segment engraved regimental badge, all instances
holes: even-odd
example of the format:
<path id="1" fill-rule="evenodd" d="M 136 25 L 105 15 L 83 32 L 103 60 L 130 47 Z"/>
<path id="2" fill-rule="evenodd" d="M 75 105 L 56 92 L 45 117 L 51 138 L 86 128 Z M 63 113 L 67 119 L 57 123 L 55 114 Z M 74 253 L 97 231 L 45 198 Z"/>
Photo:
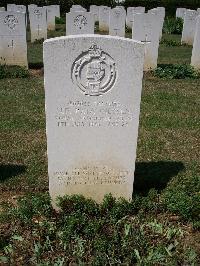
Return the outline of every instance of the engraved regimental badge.
<path id="1" fill-rule="evenodd" d="M 87 20 L 85 16 L 81 15 L 78 15 L 74 20 L 74 26 L 80 29 L 80 30 L 84 28 L 87 24 Z"/>
<path id="2" fill-rule="evenodd" d="M 4 19 L 4 24 L 5 24 L 12 30 L 15 28 L 18 23 L 18 19 L 13 15 L 7 15 Z"/>
<path id="3" fill-rule="evenodd" d="M 113 86 L 115 82 L 117 73 L 116 72 L 116 68 L 114 60 L 109 54 L 105 52 L 99 47 L 94 43 L 87 51 L 82 53 L 75 61 L 72 66 L 72 79 L 73 83 L 77 85 L 85 95 L 94 96 L 98 96 L 102 95 L 110 90 Z"/>
<path id="4" fill-rule="evenodd" d="M 34 14 L 38 20 L 39 19 L 42 17 L 42 13 L 39 9 L 35 9 L 34 12 Z"/>

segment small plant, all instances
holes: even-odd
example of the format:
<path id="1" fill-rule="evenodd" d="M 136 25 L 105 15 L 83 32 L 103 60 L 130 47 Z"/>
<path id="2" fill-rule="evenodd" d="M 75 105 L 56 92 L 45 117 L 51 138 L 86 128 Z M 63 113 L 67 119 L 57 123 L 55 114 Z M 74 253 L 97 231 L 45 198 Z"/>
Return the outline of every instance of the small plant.
<path id="1" fill-rule="evenodd" d="M 64 17 L 56 17 L 55 22 L 57 24 L 65 24 L 66 22 Z"/>
<path id="2" fill-rule="evenodd" d="M 180 34 L 182 33 L 183 25 L 183 20 L 181 18 L 177 18 L 177 19 L 171 17 L 167 17 L 164 23 L 163 28 L 163 32 L 167 34 Z"/>
<path id="3" fill-rule="evenodd" d="M 171 40 L 163 39 L 161 42 L 161 44 L 165 44 L 163 45 L 170 47 L 181 46 L 181 43 L 177 41 L 173 40 Z"/>
<path id="4" fill-rule="evenodd" d="M 160 65 L 154 72 L 155 76 L 160 78 L 177 79 L 195 79 L 200 78 L 200 76 L 198 72 L 196 72 L 192 66 L 184 64 L 185 65 L 180 65 L 176 64 L 178 65 Z"/>
<path id="5" fill-rule="evenodd" d="M 14 66 L 0 65 L 0 79 L 9 78 L 25 78 L 29 77 L 29 72 L 26 68 L 18 66 Z"/>
<path id="6" fill-rule="evenodd" d="M 102 203 L 98 204 L 92 200 L 87 199 L 80 195 L 68 196 L 59 199 L 60 209 L 59 213 L 52 211 L 50 199 L 48 194 L 40 194 L 30 195 L 20 198 L 16 206 L 8 210 L 10 215 L 9 220 L 13 229 L 1 247 L 3 251 L 0 255 L 0 262 L 12 264 L 16 258 L 20 258 L 21 265 L 26 264 L 27 259 L 33 263 L 39 265 L 69 265 L 72 261 L 76 264 L 81 265 L 85 264 L 94 265 L 117 265 L 121 264 L 128 265 L 148 265 L 152 264 L 161 265 L 182 265 L 187 262 L 194 263 L 196 260 L 196 253 L 192 250 L 187 250 L 182 242 L 184 237 L 185 232 L 167 221 L 152 219 L 151 213 L 156 210 L 150 206 L 158 197 L 156 191 L 152 190 L 147 197 L 142 197 L 138 200 L 134 198 L 133 202 L 129 202 L 124 199 L 117 199 L 110 195 L 106 195 Z M 166 203 L 170 210 L 173 205 L 173 200 L 170 202 Z M 141 211 L 144 206 L 146 206 L 143 216 Z M 165 202 L 168 199 L 166 194 Z M 147 200 L 149 203 L 147 207 Z"/>

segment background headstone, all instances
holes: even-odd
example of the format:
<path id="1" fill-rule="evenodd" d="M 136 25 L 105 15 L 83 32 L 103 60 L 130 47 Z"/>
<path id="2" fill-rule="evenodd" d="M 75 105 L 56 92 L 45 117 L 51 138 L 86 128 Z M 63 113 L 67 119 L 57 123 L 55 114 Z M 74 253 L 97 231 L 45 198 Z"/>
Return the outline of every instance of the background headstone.
<path id="1" fill-rule="evenodd" d="M 187 10 L 184 17 L 184 21 L 182 35 L 181 43 L 184 44 L 193 45 L 195 31 L 196 25 L 196 21 L 198 14 L 199 13 L 195 10 Z"/>
<path id="2" fill-rule="evenodd" d="M 160 40 L 162 37 L 162 32 L 165 16 L 165 8 L 163 7 L 158 7 L 153 9 L 152 9 L 147 12 L 150 14 L 155 14 L 153 15 L 157 16 L 159 22 L 158 22 L 160 26 L 159 34 Z"/>
<path id="3" fill-rule="evenodd" d="M 111 9 L 110 12 L 109 29 L 109 35 L 116 36 L 124 37 L 125 36 L 126 12 L 124 9 L 116 7 L 116 8 Z"/>
<path id="4" fill-rule="evenodd" d="M 128 7 L 127 10 L 126 24 L 129 29 L 132 29 L 133 22 L 133 18 L 134 14 L 139 13 L 145 13 L 145 7 Z"/>
<path id="5" fill-rule="evenodd" d="M 3 11 L 5 12 L 0 12 L 0 64 L 15 65 L 23 66 L 28 67 L 27 56 L 26 30 L 25 21 L 25 13 L 10 11 Z"/>
<path id="6" fill-rule="evenodd" d="M 125 197 L 128 201 L 132 198 L 136 153 L 142 84 L 144 48 L 142 44 L 129 39 L 108 36 L 95 35 L 63 37 L 44 41 L 44 60 L 45 94 L 48 162 L 48 169 L 50 194 L 54 201 L 57 196 L 79 194 L 92 198 L 98 202 L 102 201 L 105 194 L 111 193 L 116 197 Z"/>
<path id="7" fill-rule="evenodd" d="M 79 11 L 87 12 L 87 10 L 86 9 L 79 5 L 72 5 L 71 9 L 70 7 L 70 12 L 77 12 L 75 11 L 81 12 Z"/>
<path id="8" fill-rule="evenodd" d="M 3 11 L 5 11 L 5 7 L 0 7 L 0 12 Z"/>
<path id="9" fill-rule="evenodd" d="M 94 20 L 94 16 L 92 13 L 88 12 L 84 12 L 80 11 L 81 12 L 75 11 L 77 12 L 70 12 L 66 14 L 66 35 L 86 34 L 94 34 L 94 28 L 95 24 Z"/>
<path id="10" fill-rule="evenodd" d="M 99 6 L 93 5 L 90 6 L 90 11 L 94 16 L 95 22 L 98 22 L 99 20 Z"/>
<path id="11" fill-rule="evenodd" d="M 30 22 L 31 38 L 31 42 L 33 42 L 36 40 L 45 39 L 43 40 L 47 39 L 47 23 L 46 8 L 44 7 L 33 7 L 30 9 L 29 16 Z"/>
<path id="12" fill-rule="evenodd" d="M 157 18 L 158 17 L 153 14 L 146 13 L 144 14 L 135 14 L 134 16 L 134 20 L 132 32 L 132 39 L 140 41 L 144 43 L 145 45 L 144 69 L 145 71 L 152 70 L 157 68 L 158 51 L 159 45 L 159 40 L 160 26 L 159 22 Z"/>
<path id="13" fill-rule="evenodd" d="M 34 4 L 30 4 L 29 6 L 28 4 L 28 12 L 30 12 L 32 8 L 36 8 L 38 6 Z"/>
<path id="14" fill-rule="evenodd" d="M 106 6 L 100 6 L 99 9 L 99 30 L 102 31 L 109 31 L 109 22 L 110 12 L 111 8 Z"/>
<path id="15" fill-rule="evenodd" d="M 51 31 L 55 30 L 55 20 L 57 12 L 58 11 L 56 11 L 54 6 L 46 6 L 47 14 L 47 26 L 48 30 L 53 30 Z"/>
<path id="16" fill-rule="evenodd" d="M 180 18 L 184 19 L 185 14 L 187 9 L 185 8 L 177 8 L 176 11 L 176 18 Z"/>
<path id="17" fill-rule="evenodd" d="M 198 16 L 197 19 L 195 34 L 194 40 L 192 53 L 191 64 L 196 70 L 200 71 L 200 16 Z"/>

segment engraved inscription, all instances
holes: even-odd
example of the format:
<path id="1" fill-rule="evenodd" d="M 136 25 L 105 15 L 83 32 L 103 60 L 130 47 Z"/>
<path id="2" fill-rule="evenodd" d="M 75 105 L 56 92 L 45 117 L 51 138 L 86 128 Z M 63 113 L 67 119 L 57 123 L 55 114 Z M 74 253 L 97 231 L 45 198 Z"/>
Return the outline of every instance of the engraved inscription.
<path id="1" fill-rule="evenodd" d="M 128 108 L 124 106 L 119 102 L 108 102 L 98 101 L 94 102 L 84 101 L 70 101 L 62 106 L 57 108 L 57 112 L 55 116 L 57 125 L 59 127 L 103 127 L 126 127 L 134 120 L 134 116 L 132 111 Z"/>
<path id="2" fill-rule="evenodd" d="M 80 30 L 84 28 L 87 24 L 87 20 L 85 16 L 81 15 L 78 15 L 74 20 L 74 26 L 80 29 Z"/>
<path id="3" fill-rule="evenodd" d="M 39 9 L 35 9 L 34 12 L 35 15 L 37 19 L 40 19 L 42 17 L 42 13 Z"/>
<path id="4" fill-rule="evenodd" d="M 18 24 L 18 20 L 17 17 L 16 17 L 13 15 L 7 15 L 4 20 L 4 24 L 6 24 L 11 30 L 15 29 L 16 25 Z"/>
<path id="5" fill-rule="evenodd" d="M 127 177 L 129 173 L 129 171 L 128 170 L 116 169 L 111 168 L 107 166 L 100 167 L 96 166 L 90 167 L 92 166 L 83 166 L 85 167 L 75 168 L 72 170 L 54 172 L 54 177 L 56 177 L 61 185 L 96 185 L 125 184 L 127 181 Z"/>
<path id="6" fill-rule="evenodd" d="M 88 51 L 82 53 L 75 61 L 72 66 L 72 79 L 73 83 L 77 85 L 85 95 L 94 96 L 98 96 L 102 95 L 110 90 L 113 86 L 116 80 L 117 73 L 115 63 L 113 58 L 109 54 L 105 52 L 99 47 L 95 44 L 93 44 Z"/>

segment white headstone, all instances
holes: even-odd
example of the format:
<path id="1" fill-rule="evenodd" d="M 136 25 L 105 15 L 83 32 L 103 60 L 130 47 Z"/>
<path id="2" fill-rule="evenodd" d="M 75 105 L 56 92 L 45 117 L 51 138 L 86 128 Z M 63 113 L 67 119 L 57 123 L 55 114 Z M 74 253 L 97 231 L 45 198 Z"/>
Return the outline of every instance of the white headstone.
<path id="1" fill-rule="evenodd" d="M 16 8 L 16 4 L 7 4 L 7 11 L 17 11 L 15 10 Z"/>
<path id="2" fill-rule="evenodd" d="M 66 14 L 66 35 L 70 35 L 87 34 L 94 34 L 94 24 L 95 24 L 94 20 L 94 16 L 92 13 L 88 12 L 81 12 L 75 11 L 77 12 L 70 12 Z"/>
<path id="3" fill-rule="evenodd" d="M 7 11 L 20 12 L 25 14 L 25 22 L 27 26 L 27 13 L 26 6 L 22 5 L 11 4 L 7 4 Z"/>
<path id="4" fill-rule="evenodd" d="M 77 12 L 75 11 L 81 12 L 79 11 L 87 12 L 87 10 L 81 6 L 79 5 L 72 5 L 71 9 L 70 7 L 70 12 L 75 12 L 73 11 Z"/>
<path id="5" fill-rule="evenodd" d="M 135 14 L 134 16 L 134 20 L 132 32 L 132 39 L 140 41 L 144 43 L 145 45 L 144 71 L 152 70 L 157 68 L 158 51 L 159 45 L 159 40 L 160 26 L 157 20 L 158 20 L 156 16 L 153 14 L 146 13 L 144 14 Z"/>
<path id="6" fill-rule="evenodd" d="M 200 16 L 198 16 L 197 19 L 195 34 L 194 40 L 192 53 L 191 64 L 196 70 L 200 71 Z"/>
<path id="7" fill-rule="evenodd" d="M 3 11 L 5 12 L 0 12 L 0 64 L 15 65 L 23 66 L 28 67 L 27 56 L 26 30 L 25 21 L 25 13 L 16 12 L 10 11 Z"/>
<path id="8" fill-rule="evenodd" d="M 57 11 L 56 11 L 54 6 L 46 6 L 47 14 L 47 26 L 48 30 L 55 30 L 55 20 Z"/>
<path id="9" fill-rule="evenodd" d="M 200 16 L 200 8 L 198 8 L 197 11 Z"/>
<path id="10" fill-rule="evenodd" d="M 5 7 L 0 7 L 0 12 L 3 11 L 5 11 Z"/>
<path id="11" fill-rule="evenodd" d="M 30 22 L 31 38 L 31 42 L 33 42 L 36 40 L 45 39 L 43 40 L 47 39 L 47 25 L 46 8 L 44 7 L 32 7 L 30 10 L 29 16 Z"/>
<path id="12" fill-rule="evenodd" d="M 99 31 L 109 31 L 109 22 L 110 12 L 111 8 L 106 6 L 100 6 L 99 9 Z"/>
<path id="13" fill-rule="evenodd" d="M 54 9 L 55 15 L 56 17 L 60 18 L 60 5 L 51 5 Z"/>
<path id="14" fill-rule="evenodd" d="M 136 153 L 142 84 L 144 48 L 143 44 L 125 38 L 97 35 L 80 35 L 52 39 L 44 42 L 44 61 L 45 95 L 47 138 L 49 185 L 50 194 L 54 201 L 57 196 L 79 194 L 92 198 L 98 202 L 102 201 L 105 194 L 111 193 L 117 197 L 125 197 L 128 201 L 132 198 Z"/>
<path id="15" fill-rule="evenodd" d="M 99 6 L 93 5 L 90 6 L 90 11 L 94 16 L 95 22 L 98 22 L 99 20 Z"/>
<path id="16" fill-rule="evenodd" d="M 180 18 L 184 19 L 185 14 L 187 9 L 185 8 L 177 8 L 176 11 L 176 18 Z"/>
<path id="17" fill-rule="evenodd" d="M 162 37 L 162 32 L 165 16 L 165 8 L 163 7 L 158 7 L 153 9 L 152 9 L 148 11 L 149 14 L 153 14 L 153 15 L 157 16 L 157 23 L 158 23 L 160 27 L 159 34 L 160 40 Z"/>
<path id="18" fill-rule="evenodd" d="M 126 21 L 125 23 L 126 17 L 126 11 L 124 9 L 120 8 L 115 8 L 110 10 L 110 14 L 109 29 L 109 35 L 116 36 L 124 37 L 125 35 L 125 27 Z"/>
<path id="19" fill-rule="evenodd" d="M 127 10 L 126 24 L 128 28 L 132 29 L 133 19 L 134 14 L 139 13 L 145 13 L 145 7 L 128 7 Z"/>
<path id="20" fill-rule="evenodd" d="M 195 31 L 196 25 L 196 21 L 198 14 L 199 13 L 195 10 L 187 10 L 184 17 L 184 21 L 182 35 L 181 43 L 184 44 L 193 45 Z"/>
<path id="21" fill-rule="evenodd" d="M 28 4 L 28 12 L 30 12 L 32 8 L 36 8 L 38 6 L 34 4 L 30 4 L 29 6 Z"/>

